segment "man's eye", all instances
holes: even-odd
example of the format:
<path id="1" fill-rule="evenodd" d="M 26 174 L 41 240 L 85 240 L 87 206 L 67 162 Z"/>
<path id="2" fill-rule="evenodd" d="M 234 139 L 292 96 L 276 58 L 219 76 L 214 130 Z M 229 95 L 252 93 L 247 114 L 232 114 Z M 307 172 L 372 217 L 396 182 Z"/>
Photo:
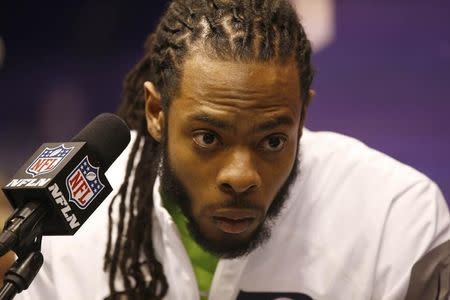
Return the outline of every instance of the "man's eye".
<path id="1" fill-rule="evenodd" d="M 274 152 L 281 151 L 284 147 L 288 139 L 284 136 L 278 135 L 272 135 L 274 136 L 270 136 L 263 140 L 262 145 L 263 150 L 266 151 Z"/>
<path id="2" fill-rule="evenodd" d="M 206 148 L 214 148 L 220 145 L 220 142 L 215 133 L 209 132 L 201 131 L 203 132 L 199 132 L 195 133 L 193 139 L 196 144 L 201 147 Z"/>

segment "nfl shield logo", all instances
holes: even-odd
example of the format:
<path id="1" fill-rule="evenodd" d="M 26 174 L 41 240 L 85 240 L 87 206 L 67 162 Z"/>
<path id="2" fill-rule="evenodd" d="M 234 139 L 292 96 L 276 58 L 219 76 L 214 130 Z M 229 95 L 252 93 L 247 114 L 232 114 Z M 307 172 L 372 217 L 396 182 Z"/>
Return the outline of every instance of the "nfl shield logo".
<path id="1" fill-rule="evenodd" d="M 101 182 L 99 176 L 99 168 L 92 165 L 89 161 L 87 155 L 79 164 L 70 174 L 66 180 L 66 184 L 69 194 L 69 201 L 74 203 L 81 209 L 85 209 L 95 198 L 102 190 L 104 186 Z"/>
<path id="2" fill-rule="evenodd" d="M 51 148 L 46 147 L 42 152 L 32 163 L 26 170 L 25 172 L 33 177 L 44 174 L 49 173 L 56 169 L 56 168 L 70 152 L 74 148 L 72 147 L 66 148 L 63 143 L 57 147 Z"/>

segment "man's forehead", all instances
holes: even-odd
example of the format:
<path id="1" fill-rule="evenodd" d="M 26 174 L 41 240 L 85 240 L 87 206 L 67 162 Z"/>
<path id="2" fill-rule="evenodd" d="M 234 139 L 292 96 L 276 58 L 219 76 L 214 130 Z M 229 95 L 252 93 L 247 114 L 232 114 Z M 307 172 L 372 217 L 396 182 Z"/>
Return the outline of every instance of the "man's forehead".
<path id="1" fill-rule="evenodd" d="M 283 64 L 275 62 L 241 62 L 213 59 L 206 56 L 195 55 L 185 61 L 183 68 L 178 96 L 184 100 L 189 100 L 198 104 L 212 103 L 216 105 L 231 105 L 243 108 L 268 108 L 278 106 L 289 106 L 296 115 L 301 106 L 299 78 L 297 66 L 294 60 Z"/>
<path id="2" fill-rule="evenodd" d="M 212 85 L 220 83 L 225 83 L 239 87 L 244 86 L 250 89 L 265 88 L 273 88 L 279 86 L 294 88 L 299 89 L 299 78 L 297 65 L 294 58 L 287 60 L 282 63 L 277 61 L 257 62 L 246 61 L 242 62 L 231 60 L 224 60 L 211 58 L 206 55 L 197 54 L 187 58 L 183 65 L 182 82 L 193 84 L 199 84 Z M 199 82 L 198 79 L 204 79 Z"/>

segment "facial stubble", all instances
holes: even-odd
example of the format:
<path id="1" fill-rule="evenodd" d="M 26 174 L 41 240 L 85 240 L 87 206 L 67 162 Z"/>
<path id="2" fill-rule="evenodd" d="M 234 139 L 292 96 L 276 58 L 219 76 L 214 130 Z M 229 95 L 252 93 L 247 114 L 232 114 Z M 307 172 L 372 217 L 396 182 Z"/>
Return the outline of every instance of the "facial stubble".
<path id="1" fill-rule="evenodd" d="M 192 201 L 186 189 L 178 177 L 175 171 L 172 167 L 168 153 L 168 143 L 166 138 L 163 138 L 161 150 L 160 178 L 161 184 L 160 191 L 163 196 L 173 200 L 180 208 L 187 220 L 187 227 L 194 240 L 205 250 L 221 258 L 235 258 L 247 255 L 254 250 L 261 246 L 270 239 L 272 227 L 279 216 L 289 195 L 289 190 L 297 177 L 299 172 L 299 167 L 298 150 L 295 157 L 293 166 L 287 178 L 284 182 L 274 198 L 263 220 L 251 234 L 246 239 L 237 238 L 231 234 L 229 236 L 225 235 L 220 241 L 210 239 L 203 233 L 199 224 L 192 215 Z M 234 199 L 228 203 L 224 203 L 221 207 L 226 208 L 250 208 L 259 209 L 248 202 L 244 199 Z"/>

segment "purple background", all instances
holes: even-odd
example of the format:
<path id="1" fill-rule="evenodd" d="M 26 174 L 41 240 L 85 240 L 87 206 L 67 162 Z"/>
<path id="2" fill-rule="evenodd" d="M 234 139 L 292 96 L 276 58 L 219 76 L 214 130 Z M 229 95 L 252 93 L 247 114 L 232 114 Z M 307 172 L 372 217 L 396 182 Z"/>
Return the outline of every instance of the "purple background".
<path id="1" fill-rule="evenodd" d="M 436 0 L 422 1 L 336 0 L 336 39 L 331 45 L 314 56 L 317 73 L 314 85 L 317 93 L 308 115 L 308 127 L 314 130 L 332 130 L 350 135 L 422 171 L 438 183 L 446 196 L 450 197 L 450 164 L 447 157 L 450 151 L 450 1 Z M 146 35 L 151 31 L 166 1 L 93 1 L 12 1 L 0 3 L 0 35 L 6 43 L 6 58 L 0 73 L 1 126 L 0 173 L 9 178 L 42 142 L 67 140 L 94 116 L 104 111 L 115 111 L 120 100 L 121 82 L 124 75 L 142 54 L 142 45 Z"/>

